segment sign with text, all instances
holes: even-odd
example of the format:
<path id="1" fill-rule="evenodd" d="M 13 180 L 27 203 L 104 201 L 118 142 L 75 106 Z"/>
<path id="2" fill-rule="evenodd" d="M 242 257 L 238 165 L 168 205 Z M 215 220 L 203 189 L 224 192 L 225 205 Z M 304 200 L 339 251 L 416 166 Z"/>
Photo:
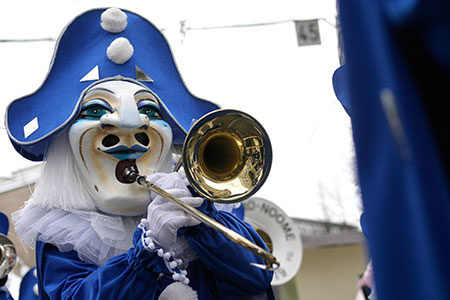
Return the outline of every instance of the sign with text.
<path id="1" fill-rule="evenodd" d="M 314 19 L 312 20 L 295 21 L 295 24 L 297 36 L 298 46 L 319 45 L 321 44 L 320 33 L 318 19 Z"/>
<path id="2" fill-rule="evenodd" d="M 274 275 L 271 285 L 276 286 L 281 285 L 287 282 L 295 276 L 300 266 L 303 252 L 300 234 L 299 230 L 292 219 L 276 205 L 270 201 L 262 198 L 252 197 L 244 202 L 245 221 L 254 227 L 268 246 L 272 253 L 280 261 L 280 267 L 274 271 Z"/>

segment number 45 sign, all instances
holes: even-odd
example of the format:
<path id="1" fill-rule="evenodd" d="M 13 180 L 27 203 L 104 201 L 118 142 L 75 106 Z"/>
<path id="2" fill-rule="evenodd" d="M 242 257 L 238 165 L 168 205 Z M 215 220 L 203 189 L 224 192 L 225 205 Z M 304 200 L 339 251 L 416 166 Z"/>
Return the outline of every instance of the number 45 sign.
<path id="1" fill-rule="evenodd" d="M 295 21 L 296 30 L 298 43 L 298 46 L 316 45 L 320 45 L 321 44 L 319 27 L 318 23 L 318 19 L 313 19 L 315 20 L 309 20 Z"/>

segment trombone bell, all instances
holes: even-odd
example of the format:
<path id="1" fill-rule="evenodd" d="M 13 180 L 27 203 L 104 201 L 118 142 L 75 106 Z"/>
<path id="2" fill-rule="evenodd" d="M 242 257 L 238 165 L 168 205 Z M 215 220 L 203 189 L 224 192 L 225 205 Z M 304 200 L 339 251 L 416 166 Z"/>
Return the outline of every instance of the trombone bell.
<path id="1" fill-rule="evenodd" d="M 270 171 L 272 156 L 272 151 L 269 138 L 263 127 L 251 116 L 241 111 L 224 109 L 214 111 L 204 116 L 192 126 L 184 142 L 182 154 L 182 160 L 187 178 L 195 190 L 201 195 L 211 201 L 225 203 L 232 203 L 241 201 L 251 196 L 262 186 Z"/>
<path id="2" fill-rule="evenodd" d="M 242 169 L 243 165 L 241 157 L 242 156 L 243 148 L 242 142 L 239 137 L 228 131 L 224 132 L 219 132 L 215 131 L 214 133 L 210 134 L 204 139 L 205 141 L 199 146 L 198 155 L 198 162 L 199 168 L 202 172 L 202 174 L 210 180 L 217 183 L 223 181 L 227 181 L 236 177 Z"/>

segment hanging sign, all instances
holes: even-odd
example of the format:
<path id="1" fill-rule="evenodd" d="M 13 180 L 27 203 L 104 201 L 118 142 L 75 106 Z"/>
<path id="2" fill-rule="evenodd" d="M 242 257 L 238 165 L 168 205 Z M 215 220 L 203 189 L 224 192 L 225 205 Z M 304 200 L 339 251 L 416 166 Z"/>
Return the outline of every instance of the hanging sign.
<path id="1" fill-rule="evenodd" d="M 309 20 L 295 21 L 295 24 L 297 36 L 298 46 L 319 45 L 321 44 L 320 33 L 318 19 L 312 19 L 314 20 Z"/>
<path id="2" fill-rule="evenodd" d="M 298 228 L 290 217 L 276 205 L 272 202 L 262 198 L 253 197 L 245 201 L 244 205 L 245 221 L 254 227 L 257 232 L 259 233 L 271 252 L 280 262 L 280 267 L 274 271 L 272 286 L 276 286 L 284 284 L 296 276 L 302 262 L 303 251 L 300 233 Z"/>

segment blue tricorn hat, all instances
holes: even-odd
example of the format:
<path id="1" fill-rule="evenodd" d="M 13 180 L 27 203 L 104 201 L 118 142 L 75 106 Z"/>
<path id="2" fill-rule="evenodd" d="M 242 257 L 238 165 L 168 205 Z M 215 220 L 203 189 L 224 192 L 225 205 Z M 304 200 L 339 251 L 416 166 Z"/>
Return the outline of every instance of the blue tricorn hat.
<path id="1" fill-rule="evenodd" d="M 63 31 L 58 40 L 47 77 L 39 89 L 32 94 L 13 101 L 7 108 L 5 120 L 8 134 L 16 150 L 27 159 L 38 161 L 43 159 L 51 138 L 72 122 L 79 114 L 81 98 L 89 87 L 103 80 L 129 80 L 144 85 L 157 94 L 159 98 L 163 117 L 172 127 L 174 144 L 181 145 L 192 123 L 208 112 L 220 108 L 216 104 L 196 97 L 189 92 L 180 75 L 167 42 L 159 30 L 146 19 L 134 13 L 116 8 L 90 10 L 75 18 Z"/>

